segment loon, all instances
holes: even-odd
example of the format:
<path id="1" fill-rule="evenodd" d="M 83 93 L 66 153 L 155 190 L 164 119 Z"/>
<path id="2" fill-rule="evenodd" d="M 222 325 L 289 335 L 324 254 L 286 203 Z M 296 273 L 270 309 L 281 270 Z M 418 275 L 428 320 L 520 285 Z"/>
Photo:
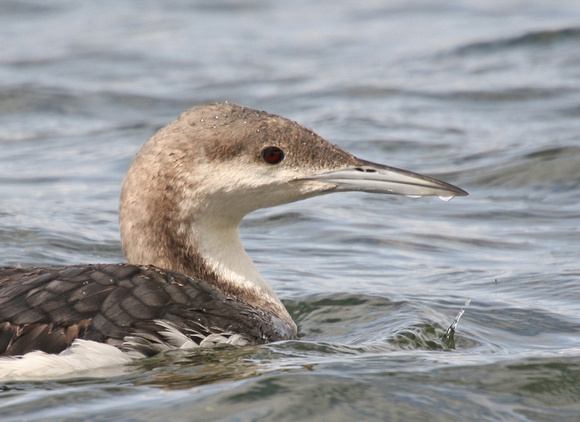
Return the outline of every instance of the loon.
<path id="1" fill-rule="evenodd" d="M 98 367 L 107 354 L 119 359 L 151 356 L 166 350 L 222 344 L 251 345 L 297 338 L 297 326 L 274 291 L 262 277 L 241 243 L 238 226 L 245 215 L 260 208 L 271 207 L 329 193 L 353 191 L 401 195 L 450 197 L 468 195 L 463 189 L 430 177 L 360 159 L 325 140 L 309 129 L 282 117 L 246 107 L 226 103 L 194 107 L 157 132 L 136 155 L 122 184 L 119 213 L 123 251 L 128 263 L 40 267 L 36 268 L 0 267 L 0 377 L 39 370 L 25 359 L 33 357 L 51 367 L 54 357 L 70 358 L 75 350 L 84 348 L 90 357 L 70 363 L 70 369 Z M 19 367 L 10 373 L 9 365 Z"/>

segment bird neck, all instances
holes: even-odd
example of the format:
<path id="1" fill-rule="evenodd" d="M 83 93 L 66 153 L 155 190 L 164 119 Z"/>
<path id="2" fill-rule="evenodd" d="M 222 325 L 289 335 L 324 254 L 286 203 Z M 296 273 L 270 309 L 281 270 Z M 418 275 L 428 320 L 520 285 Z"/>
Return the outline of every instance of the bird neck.
<path id="1" fill-rule="evenodd" d="M 239 233 L 239 224 L 242 218 L 225 218 L 217 214 L 200 210 L 185 218 L 173 215 L 168 218 L 160 218 L 156 212 L 149 213 L 148 208 L 132 209 L 132 203 L 125 201 L 120 210 L 121 226 L 124 253 L 129 263 L 139 265 L 153 265 L 157 267 L 180 272 L 209 283 L 226 293 L 236 297 L 251 305 L 268 311 L 288 322 L 291 326 L 295 326 L 290 316 L 272 288 L 263 278 L 242 245 Z"/>
<path id="2" fill-rule="evenodd" d="M 240 298 L 253 305 L 263 308 L 268 308 L 281 316 L 287 315 L 287 311 L 282 305 L 273 289 L 262 277 L 250 256 L 246 252 L 241 242 L 238 224 L 221 225 L 201 220 L 193 223 L 190 228 L 191 235 L 187 240 L 190 245 L 196 245 L 197 256 L 193 261 L 199 260 L 203 262 L 202 267 L 209 272 L 208 277 L 210 281 L 222 290 Z M 185 271 L 198 271 L 200 267 L 190 269 L 186 267 Z M 184 263 L 187 267 L 188 262 Z"/>

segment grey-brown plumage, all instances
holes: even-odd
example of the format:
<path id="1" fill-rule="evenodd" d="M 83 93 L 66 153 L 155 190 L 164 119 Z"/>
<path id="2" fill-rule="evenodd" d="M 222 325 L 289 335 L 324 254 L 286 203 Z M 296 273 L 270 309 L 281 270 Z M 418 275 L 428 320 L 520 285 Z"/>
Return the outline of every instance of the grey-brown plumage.
<path id="1" fill-rule="evenodd" d="M 38 349 L 52 354 L 63 351 L 77 338 L 107 343 L 128 351 L 136 351 L 148 356 L 168 348 L 169 340 L 161 334 L 165 329 L 155 321 L 165 321 L 198 344 L 210 334 L 228 335 L 239 332 L 248 344 L 259 344 L 292 337 L 292 329 L 281 320 L 262 310 L 248 305 L 235 297 L 226 294 L 209 284 L 182 274 L 153 267 L 121 264 L 86 265 L 29 269 L 15 268 L 0 269 L 0 321 L 0 355 L 21 355 Z"/>
<path id="2" fill-rule="evenodd" d="M 54 353 L 64 350 L 76 339 L 92 340 L 148 355 L 173 347 L 219 343 L 256 344 L 296 337 L 296 325 L 270 286 L 264 281 L 241 243 L 238 227 L 243 217 L 256 209 L 274 206 L 332 192 L 358 191 L 416 196 L 436 195 L 445 197 L 467 195 L 461 189 L 429 177 L 361 160 L 323 139 L 310 130 L 281 117 L 235 105 L 215 104 L 191 109 L 153 136 L 136 156 L 123 183 L 120 207 L 120 226 L 124 252 L 129 264 L 34 268 L 0 268 L 0 355 L 20 355 L 37 350 Z"/>

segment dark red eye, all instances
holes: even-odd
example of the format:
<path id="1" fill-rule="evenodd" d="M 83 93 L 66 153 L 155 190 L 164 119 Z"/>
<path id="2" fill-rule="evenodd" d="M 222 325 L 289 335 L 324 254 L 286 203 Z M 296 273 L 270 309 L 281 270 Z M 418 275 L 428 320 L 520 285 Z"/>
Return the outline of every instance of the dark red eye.
<path id="1" fill-rule="evenodd" d="M 275 165 L 279 163 L 284 159 L 284 155 L 283 151 L 279 148 L 274 146 L 270 146 L 265 148 L 261 153 L 261 157 L 264 162 L 271 165 Z"/>

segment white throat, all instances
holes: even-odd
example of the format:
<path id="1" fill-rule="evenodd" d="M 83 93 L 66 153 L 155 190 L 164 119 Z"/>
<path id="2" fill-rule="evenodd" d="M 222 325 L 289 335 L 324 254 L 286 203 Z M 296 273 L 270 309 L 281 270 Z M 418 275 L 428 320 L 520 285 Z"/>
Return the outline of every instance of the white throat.
<path id="1" fill-rule="evenodd" d="M 232 281 L 244 287 L 260 289 L 261 293 L 270 296 L 277 301 L 279 300 L 273 289 L 262 277 L 250 256 L 246 252 L 241 241 L 238 225 L 222 226 L 207 224 L 203 221 L 199 221 L 192 225 L 192 232 L 195 237 L 193 244 L 197 245 L 197 250 L 208 266 L 221 278 Z"/>
<path id="2" fill-rule="evenodd" d="M 236 219 L 209 218 L 197 218 L 189 228 L 190 240 L 192 245 L 196 245 L 196 251 L 210 270 L 214 272 L 220 281 L 228 284 L 232 288 L 226 290 L 243 292 L 243 298 L 249 303 L 261 308 L 269 309 L 283 319 L 293 324 L 292 319 L 272 288 L 262 277 L 250 256 L 245 252 L 239 233 L 239 225 Z M 223 223 L 228 220 L 228 224 Z"/>

